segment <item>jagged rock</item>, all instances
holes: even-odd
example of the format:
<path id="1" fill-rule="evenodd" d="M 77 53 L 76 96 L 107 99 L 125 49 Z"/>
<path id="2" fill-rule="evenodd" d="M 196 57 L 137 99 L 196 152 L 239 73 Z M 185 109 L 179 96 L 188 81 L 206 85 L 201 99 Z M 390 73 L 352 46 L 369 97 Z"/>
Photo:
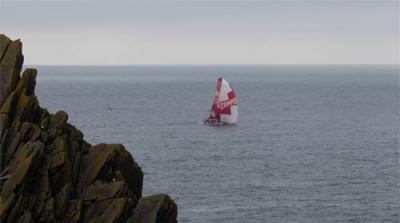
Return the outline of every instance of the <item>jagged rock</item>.
<path id="1" fill-rule="evenodd" d="M 8 37 L 3 34 L 0 34 L 0 59 L 0 61 L 3 56 L 7 48 L 11 41 Z"/>
<path id="2" fill-rule="evenodd" d="M 19 79 L 19 74 L 22 68 L 23 61 L 22 48 L 22 43 L 18 40 L 12 42 L 9 38 L 2 34 L 0 34 L 0 46 L 1 46 L 0 50 L 1 54 L 0 61 L 0 107 L 9 94 L 15 87 Z"/>
<path id="3" fill-rule="evenodd" d="M 118 198 L 114 199 L 109 199 L 96 202 L 92 203 L 87 209 L 86 213 L 83 217 L 83 221 L 92 223 L 103 222 L 108 222 L 112 223 L 117 222 L 125 222 L 128 214 L 130 209 L 132 209 L 134 204 L 131 199 L 125 198 Z"/>
<path id="4" fill-rule="evenodd" d="M 60 218 L 61 217 L 62 217 L 64 212 L 67 208 L 68 202 L 70 199 L 72 192 L 71 184 L 67 183 L 55 197 L 55 215 Z"/>
<path id="5" fill-rule="evenodd" d="M 130 155 L 121 144 L 101 144 L 94 146 L 89 150 L 89 154 L 87 156 L 87 161 L 85 167 L 84 165 L 85 170 L 83 174 L 83 185 L 89 185 L 97 179 L 108 181 L 114 181 L 117 177 L 117 171 L 122 174 L 123 178 L 127 183 L 129 188 L 133 191 L 137 198 L 141 197 L 142 184 L 143 178 L 143 174 L 140 168 Z"/>
<path id="6" fill-rule="evenodd" d="M 42 142 L 33 142 L 25 144 L 21 149 L 19 149 L 15 155 L 15 159 L 11 161 L 7 173 L 9 176 L 4 183 L 1 188 L 1 205 L 3 211 L 0 215 L 2 220 L 5 219 L 7 212 L 10 211 L 8 221 L 13 222 L 17 214 L 21 209 L 22 204 L 24 196 L 23 191 L 27 190 L 27 187 L 30 187 L 31 179 L 33 173 L 40 163 L 40 158 L 44 150 Z M 6 203 L 3 203 L 3 199 L 5 199 Z M 14 203 L 16 199 L 16 204 Z"/>
<path id="7" fill-rule="evenodd" d="M 21 144 L 20 135 L 22 135 L 18 132 L 14 134 L 13 130 L 7 133 L 8 139 L 8 140 L 4 142 L 4 147 L 8 149 L 6 151 L 5 149 L 1 151 L 2 157 L 1 156 L 2 163 L 8 164 L 10 161 L 10 160 L 14 155 L 17 149 Z"/>
<path id="8" fill-rule="evenodd" d="M 138 201 L 142 195 L 143 173 L 128 151 L 120 144 L 101 144 L 92 146 L 83 139 L 83 134 L 68 122 L 68 114 L 62 110 L 52 115 L 45 109 L 41 108 L 35 93 L 37 71 L 33 69 L 26 69 L 20 78 L 20 73 L 23 61 L 22 46 L 20 40 L 12 41 L 1 33 L 0 38 L 0 213 L 0 222 L 122 222 L 135 220 L 137 222 L 176 222 L 176 205 L 167 195 L 158 195 L 141 199 L 138 206 Z"/>
<path id="9" fill-rule="evenodd" d="M 13 206 L 14 208 L 15 200 L 16 200 L 15 197 L 16 197 L 15 193 L 12 193 L 10 196 L 6 197 L 1 197 L 0 208 L 0 217 L 2 220 L 5 219 L 6 216 L 9 215 L 10 210 Z"/>
<path id="10" fill-rule="evenodd" d="M 66 222 L 71 223 L 80 222 L 82 209 L 82 201 L 80 200 L 70 200 L 68 206 L 66 213 L 66 214 L 62 220 L 62 222 Z"/>
<path id="11" fill-rule="evenodd" d="M 61 129 L 65 126 L 68 119 L 68 114 L 64 111 L 58 111 L 55 115 L 51 115 L 50 117 L 49 124 L 49 129 Z"/>
<path id="12" fill-rule="evenodd" d="M 38 126 L 28 122 L 23 122 L 20 129 L 21 136 L 21 140 L 22 142 L 33 141 L 37 140 L 40 136 L 41 135 L 41 131 L 39 127 Z"/>
<path id="13" fill-rule="evenodd" d="M 8 98 L 7 97 L 0 109 L 0 114 L 5 114 L 7 115 L 14 112 L 12 109 L 15 107 L 16 100 L 16 96 L 15 92 L 11 92 Z"/>
<path id="14" fill-rule="evenodd" d="M 18 219 L 18 223 L 29 223 L 33 222 L 32 216 L 31 212 L 25 211 L 22 216 Z"/>
<path id="15" fill-rule="evenodd" d="M 82 200 L 86 201 L 89 200 L 93 200 L 98 201 L 115 198 L 115 197 L 128 196 L 126 193 L 127 193 L 127 186 L 124 181 L 118 181 L 120 182 L 104 183 L 97 183 L 88 187 L 85 188 L 82 194 Z"/>
<path id="16" fill-rule="evenodd" d="M 32 95 L 34 92 L 34 91 L 36 84 L 37 70 L 35 69 L 30 69 L 28 68 L 23 72 L 21 80 L 19 81 L 17 86 L 15 90 L 17 92 L 20 94 L 23 93 L 28 96 Z M 26 92 L 21 92 L 24 91 Z"/>
<path id="17" fill-rule="evenodd" d="M 140 200 L 134 211 L 133 217 L 130 220 L 130 222 L 135 223 L 155 223 L 172 222 L 176 222 L 177 214 L 177 207 L 173 200 L 169 196 L 165 194 L 159 194 L 143 198 Z"/>
<path id="18" fill-rule="evenodd" d="M 6 198 L 13 193 L 17 193 L 20 188 L 24 186 L 30 186 L 22 183 L 24 180 L 29 182 L 29 177 L 32 173 L 35 168 L 37 168 L 40 163 L 40 159 L 42 154 L 44 150 L 44 145 L 40 142 L 30 142 L 23 145 L 17 152 L 14 159 L 10 162 L 9 171 L 8 171 L 10 176 L 5 182 L 2 186 L 1 194 L 2 198 Z"/>
<path id="19" fill-rule="evenodd" d="M 4 131 L 9 128 L 8 123 L 9 123 L 8 116 L 5 114 L 0 114 L 0 138 L 1 140 Z"/>

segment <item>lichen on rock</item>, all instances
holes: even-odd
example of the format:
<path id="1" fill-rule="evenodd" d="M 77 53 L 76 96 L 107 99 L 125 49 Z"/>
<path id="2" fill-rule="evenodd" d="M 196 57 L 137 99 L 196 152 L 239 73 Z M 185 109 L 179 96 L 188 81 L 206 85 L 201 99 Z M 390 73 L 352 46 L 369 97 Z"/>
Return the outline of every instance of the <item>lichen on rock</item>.
<path id="1" fill-rule="evenodd" d="M 40 107 L 35 91 L 37 73 L 36 69 L 26 69 L 20 77 L 23 61 L 22 44 L 19 40 L 13 41 L 4 35 L 0 33 L 0 211 L 1 222 L 127 222 L 144 223 L 177 222 L 177 207 L 173 200 L 167 195 L 158 195 L 142 198 L 143 172 L 131 155 L 121 144 L 101 144 L 92 146 L 84 140 L 82 133 L 72 125 L 68 123 L 68 114 L 62 110 L 52 115 L 44 108 Z"/>

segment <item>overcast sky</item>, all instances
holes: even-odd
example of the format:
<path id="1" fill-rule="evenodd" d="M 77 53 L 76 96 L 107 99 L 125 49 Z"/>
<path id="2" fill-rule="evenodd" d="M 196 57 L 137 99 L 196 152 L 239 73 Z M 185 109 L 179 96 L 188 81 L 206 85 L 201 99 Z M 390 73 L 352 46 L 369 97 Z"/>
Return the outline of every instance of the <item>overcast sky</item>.
<path id="1" fill-rule="evenodd" d="M 258 1 L 222 0 L 218 1 L 202 0 L 168 1 L 105 1 L 91 0 L 73 1 L 61 0 L 45 1 L 23 0 L 0 0 L 0 31 L 14 39 L 20 38 L 24 45 L 25 64 L 99 64 L 103 65 L 120 64 L 383 64 L 399 63 L 399 32 L 400 6 L 399 1 L 387 1 L 383 0 L 367 1 L 328 0 L 316 1 L 282 1 L 272 0 Z"/>

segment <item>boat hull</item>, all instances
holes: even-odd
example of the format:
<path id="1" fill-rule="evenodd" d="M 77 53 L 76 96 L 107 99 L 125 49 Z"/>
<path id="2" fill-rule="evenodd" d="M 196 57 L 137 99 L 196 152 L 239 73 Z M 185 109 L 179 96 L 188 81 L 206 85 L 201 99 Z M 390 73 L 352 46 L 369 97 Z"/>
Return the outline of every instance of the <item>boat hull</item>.
<path id="1" fill-rule="evenodd" d="M 204 126 L 205 125 L 216 126 L 222 126 L 231 125 L 230 123 L 217 120 L 213 119 L 207 119 L 203 121 Z"/>

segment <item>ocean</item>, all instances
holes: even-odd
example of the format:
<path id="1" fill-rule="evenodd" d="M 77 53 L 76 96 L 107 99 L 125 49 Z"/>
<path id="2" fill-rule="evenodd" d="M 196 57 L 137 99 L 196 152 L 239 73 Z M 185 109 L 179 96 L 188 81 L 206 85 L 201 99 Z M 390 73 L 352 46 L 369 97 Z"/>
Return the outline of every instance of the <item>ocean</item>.
<path id="1" fill-rule="evenodd" d="M 227 222 L 231 223 L 254 222 L 400 222 L 399 101 L 399 65 L 156 65 L 132 66 L 31 66 L 39 69 L 36 93 L 42 106 L 53 112 L 64 109 L 69 115 L 69 121 L 83 132 L 87 141 L 93 144 L 102 143 L 121 143 L 129 150 L 144 172 L 143 196 L 159 193 L 168 193 L 178 204 L 178 222 Z M 239 119 L 236 125 L 220 127 L 205 126 L 200 123 L 208 116 L 218 77 L 223 77 L 229 81 L 236 92 L 239 105 Z"/>

